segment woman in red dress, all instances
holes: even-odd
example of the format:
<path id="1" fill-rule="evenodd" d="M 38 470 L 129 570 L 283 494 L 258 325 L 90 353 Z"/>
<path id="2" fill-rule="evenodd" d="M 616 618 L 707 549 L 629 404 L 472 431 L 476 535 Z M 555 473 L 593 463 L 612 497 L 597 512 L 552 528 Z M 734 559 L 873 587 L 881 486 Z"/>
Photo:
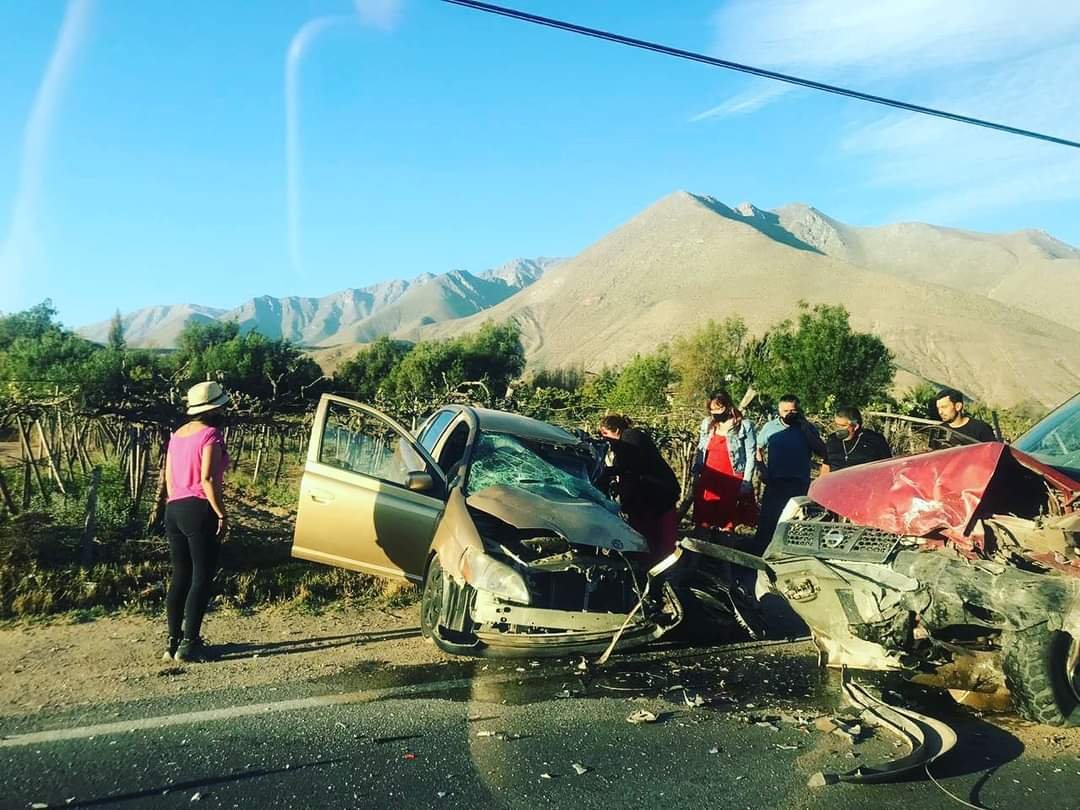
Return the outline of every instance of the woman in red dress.
<path id="1" fill-rule="evenodd" d="M 709 403 L 709 417 L 701 424 L 698 451 L 695 461 L 694 522 L 699 529 L 731 531 L 738 525 L 755 525 L 757 518 L 757 508 L 754 500 L 752 480 L 755 466 L 755 432 L 752 424 L 744 420 L 726 391 L 720 391 L 711 397 Z"/>

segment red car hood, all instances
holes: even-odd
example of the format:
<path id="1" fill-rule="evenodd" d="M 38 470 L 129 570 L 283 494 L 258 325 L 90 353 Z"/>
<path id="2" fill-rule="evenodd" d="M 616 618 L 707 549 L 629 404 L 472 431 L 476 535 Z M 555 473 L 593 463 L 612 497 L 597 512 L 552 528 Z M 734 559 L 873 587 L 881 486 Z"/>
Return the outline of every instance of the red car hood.
<path id="1" fill-rule="evenodd" d="M 1070 496 L 1080 491 L 1080 484 L 1022 452 L 1000 442 L 988 442 L 873 463 L 831 473 L 815 480 L 809 491 L 810 498 L 831 511 L 856 523 L 903 535 L 922 536 L 938 533 L 962 542 L 970 533 L 988 487 L 1004 463 L 1011 459 L 1043 477 L 1048 484 Z"/>

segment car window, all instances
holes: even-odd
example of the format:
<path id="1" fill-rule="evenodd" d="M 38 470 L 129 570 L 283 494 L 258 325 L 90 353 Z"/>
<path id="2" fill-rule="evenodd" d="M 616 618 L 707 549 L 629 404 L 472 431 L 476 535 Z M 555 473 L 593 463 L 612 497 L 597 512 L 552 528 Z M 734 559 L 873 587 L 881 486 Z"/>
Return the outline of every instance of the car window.
<path id="1" fill-rule="evenodd" d="M 427 472 L 426 463 L 413 449 L 407 440 L 388 423 L 375 415 L 331 400 L 319 447 L 319 462 L 342 470 L 376 478 L 389 483 L 405 486 L 409 472 Z"/>
<path id="2" fill-rule="evenodd" d="M 447 474 L 448 478 L 452 477 L 452 468 L 463 458 L 467 445 L 469 433 L 469 425 L 462 420 L 453 430 L 440 451 L 437 461 L 440 468 Z"/>
<path id="3" fill-rule="evenodd" d="M 1033 456 L 1043 463 L 1061 470 L 1073 477 L 1080 477 L 1080 395 L 1077 395 L 1044 418 L 1014 443 L 1014 447 Z"/>
<path id="4" fill-rule="evenodd" d="M 445 410 L 438 413 L 428 425 L 423 430 L 418 437 L 418 443 L 426 450 L 432 454 L 435 445 L 446 427 L 455 416 L 455 412 L 451 410 Z"/>
<path id="5" fill-rule="evenodd" d="M 470 493 L 494 486 L 509 486 L 534 492 L 546 498 L 588 500 L 617 512 L 617 506 L 589 481 L 589 454 L 578 449 L 531 443 L 510 435 L 483 433 L 479 438 L 470 463 L 468 486 Z"/>

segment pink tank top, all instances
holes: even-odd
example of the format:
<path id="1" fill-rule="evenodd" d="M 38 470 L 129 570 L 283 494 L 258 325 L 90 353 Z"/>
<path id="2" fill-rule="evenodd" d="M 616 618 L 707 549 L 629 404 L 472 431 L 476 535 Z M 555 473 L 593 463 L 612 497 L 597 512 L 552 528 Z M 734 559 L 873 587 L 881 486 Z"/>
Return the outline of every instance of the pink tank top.
<path id="1" fill-rule="evenodd" d="M 191 497 L 206 498 L 202 485 L 202 461 L 203 449 L 214 444 L 221 445 L 224 462 L 219 470 L 215 471 L 215 478 L 220 485 L 223 480 L 225 470 L 229 464 L 229 458 L 224 445 L 224 439 L 220 429 L 213 427 L 208 427 L 183 437 L 172 434 L 168 447 L 168 473 L 171 490 L 170 502 Z"/>

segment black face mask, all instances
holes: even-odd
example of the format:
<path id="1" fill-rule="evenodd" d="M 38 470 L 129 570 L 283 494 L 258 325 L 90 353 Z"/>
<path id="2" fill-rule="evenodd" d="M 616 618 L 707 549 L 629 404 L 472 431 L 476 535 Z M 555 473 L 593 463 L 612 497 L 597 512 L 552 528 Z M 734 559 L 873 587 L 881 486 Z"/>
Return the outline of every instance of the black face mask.
<path id="1" fill-rule="evenodd" d="M 712 419 L 717 422 L 721 422 L 726 421 L 730 416 L 730 412 L 726 411 L 712 411 L 711 414 Z"/>
<path id="2" fill-rule="evenodd" d="M 798 424 L 801 420 L 801 414 L 798 412 L 792 412 L 782 417 L 782 421 L 789 426 Z"/>

